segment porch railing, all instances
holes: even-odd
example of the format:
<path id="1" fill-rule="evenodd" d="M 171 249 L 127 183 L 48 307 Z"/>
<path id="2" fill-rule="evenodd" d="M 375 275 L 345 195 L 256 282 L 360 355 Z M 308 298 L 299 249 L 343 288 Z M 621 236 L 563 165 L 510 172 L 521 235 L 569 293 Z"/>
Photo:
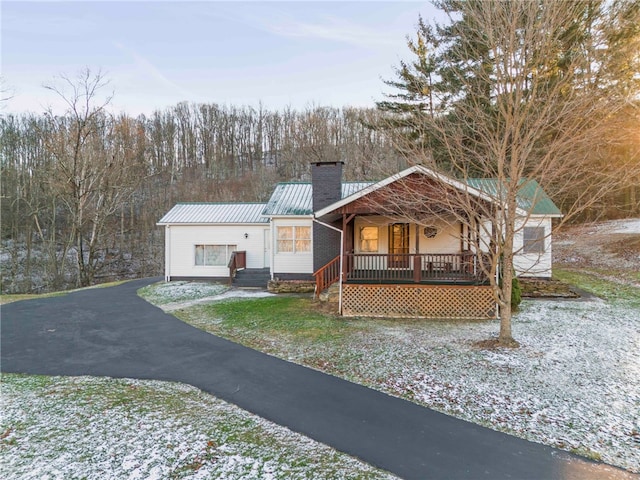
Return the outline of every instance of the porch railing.
<path id="1" fill-rule="evenodd" d="M 339 280 L 340 276 L 340 256 L 338 256 L 332 260 L 313 274 L 315 278 L 316 282 L 315 295 L 317 296 L 332 284 Z"/>
<path id="2" fill-rule="evenodd" d="M 435 282 L 458 283 L 483 283 L 486 279 L 481 266 L 480 260 L 475 253 L 441 254 L 356 254 L 350 253 L 345 256 L 346 268 L 346 276 L 345 281 L 358 281 L 376 283 L 423 283 Z"/>
<path id="3" fill-rule="evenodd" d="M 233 251 L 230 259 L 228 264 L 229 272 L 229 283 L 232 284 L 235 276 L 237 272 L 237 270 L 246 268 L 246 251 Z"/>

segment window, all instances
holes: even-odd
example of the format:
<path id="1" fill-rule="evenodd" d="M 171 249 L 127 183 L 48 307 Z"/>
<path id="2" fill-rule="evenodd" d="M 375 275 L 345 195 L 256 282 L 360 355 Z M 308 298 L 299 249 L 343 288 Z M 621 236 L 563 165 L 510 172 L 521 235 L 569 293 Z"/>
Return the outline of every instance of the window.
<path id="1" fill-rule="evenodd" d="M 545 252 L 545 227 L 524 227 L 523 232 L 523 253 L 526 254 L 532 253 L 537 254 L 541 254 Z"/>
<path id="2" fill-rule="evenodd" d="M 368 226 L 360 228 L 360 252 L 378 252 L 378 235 L 379 230 L 377 226 Z"/>
<path id="3" fill-rule="evenodd" d="M 306 253 L 311 252 L 311 227 L 307 226 L 282 226 L 277 228 L 277 251 L 280 253 Z"/>
<path id="4" fill-rule="evenodd" d="M 195 245 L 195 266 L 227 266 L 233 251 L 237 249 L 237 245 Z"/>

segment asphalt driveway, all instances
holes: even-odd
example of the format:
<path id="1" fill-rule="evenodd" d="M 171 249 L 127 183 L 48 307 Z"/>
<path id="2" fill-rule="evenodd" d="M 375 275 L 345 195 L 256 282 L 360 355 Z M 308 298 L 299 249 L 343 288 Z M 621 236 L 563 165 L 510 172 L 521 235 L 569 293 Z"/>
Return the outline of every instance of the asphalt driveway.
<path id="1" fill-rule="evenodd" d="M 135 291 L 153 280 L 145 279 L 126 283 L 116 287 L 82 290 L 64 296 L 12 303 L 1 307 L 1 371 L 6 372 L 72 376 L 84 375 L 166 380 L 190 384 L 256 414 L 405 478 L 427 479 L 546 479 L 631 478 L 627 472 L 590 462 L 562 451 L 520 439 L 438 413 L 417 405 L 244 347 L 191 327 L 139 298 Z"/>

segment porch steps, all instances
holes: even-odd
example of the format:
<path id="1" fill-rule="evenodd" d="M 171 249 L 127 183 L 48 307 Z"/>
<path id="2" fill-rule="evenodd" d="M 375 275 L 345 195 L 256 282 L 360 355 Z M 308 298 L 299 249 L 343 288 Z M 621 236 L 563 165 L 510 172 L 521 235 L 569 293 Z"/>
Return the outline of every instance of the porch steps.
<path id="1" fill-rule="evenodd" d="M 239 287 L 266 288 L 269 280 L 270 280 L 270 272 L 269 268 L 264 268 L 262 269 L 246 269 L 238 270 L 233 281 L 233 285 Z"/>
<path id="2" fill-rule="evenodd" d="M 333 303 L 338 304 L 339 300 L 339 291 L 340 289 L 338 281 L 330 285 L 327 289 L 320 293 L 318 297 L 321 302 Z"/>

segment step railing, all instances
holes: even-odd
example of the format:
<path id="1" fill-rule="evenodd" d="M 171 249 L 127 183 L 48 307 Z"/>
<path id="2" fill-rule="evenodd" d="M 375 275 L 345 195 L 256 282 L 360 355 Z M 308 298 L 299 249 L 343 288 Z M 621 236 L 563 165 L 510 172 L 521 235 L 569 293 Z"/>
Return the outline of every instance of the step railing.
<path id="1" fill-rule="evenodd" d="M 246 251 L 233 251 L 230 259 L 228 264 L 229 272 L 229 283 L 232 284 L 235 276 L 236 276 L 237 270 L 246 268 Z"/>
<path id="2" fill-rule="evenodd" d="M 338 256 L 316 271 L 313 275 L 316 281 L 315 296 L 318 297 L 321 292 L 340 279 L 340 256 Z"/>

